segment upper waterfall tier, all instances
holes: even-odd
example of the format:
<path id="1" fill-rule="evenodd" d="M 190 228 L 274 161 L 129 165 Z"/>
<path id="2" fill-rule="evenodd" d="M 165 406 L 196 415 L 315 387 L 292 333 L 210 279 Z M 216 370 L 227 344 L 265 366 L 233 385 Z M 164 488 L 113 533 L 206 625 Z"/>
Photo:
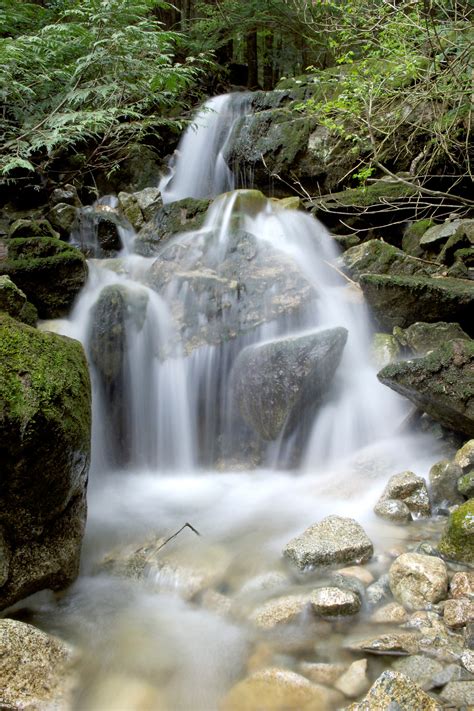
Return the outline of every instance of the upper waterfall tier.
<path id="1" fill-rule="evenodd" d="M 248 93 L 234 93 L 210 98 L 199 111 L 192 123 L 184 134 L 176 151 L 171 160 L 168 174 L 159 182 L 164 204 L 188 197 L 199 198 L 208 198 L 233 189 L 235 185 L 233 172 L 226 162 L 225 157 L 226 144 L 238 119 L 248 111 Z"/>

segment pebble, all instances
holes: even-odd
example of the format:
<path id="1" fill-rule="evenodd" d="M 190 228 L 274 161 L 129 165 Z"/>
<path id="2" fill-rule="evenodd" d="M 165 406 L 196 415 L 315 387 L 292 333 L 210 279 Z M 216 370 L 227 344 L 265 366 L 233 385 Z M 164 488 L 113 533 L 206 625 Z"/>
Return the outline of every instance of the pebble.
<path id="1" fill-rule="evenodd" d="M 355 578 L 361 582 L 364 586 L 368 586 L 374 582 L 374 577 L 368 569 L 363 566 L 350 566 L 338 570 L 337 573 L 344 576 Z"/>
<path id="2" fill-rule="evenodd" d="M 454 629 L 464 627 L 467 623 L 474 622 L 474 601 L 472 601 L 467 598 L 459 598 L 457 599 L 451 599 L 446 601 L 444 607 L 444 621 L 447 626 Z"/>
<path id="3" fill-rule="evenodd" d="M 448 584 L 448 577 L 446 565 L 440 558 L 414 553 L 405 553 L 395 560 L 389 571 L 390 587 L 394 598 L 407 609 L 422 609 L 445 598 L 447 594 Z"/>
<path id="4" fill-rule="evenodd" d="M 451 580 L 449 588 L 451 597 L 454 598 L 467 598 L 474 599 L 474 572 L 458 572 L 454 574 Z"/>
<path id="5" fill-rule="evenodd" d="M 355 698 L 366 692 L 370 686 L 370 682 L 367 676 L 367 659 L 362 659 L 354 662 L 350 665 L 346 672 L 344 672 L 335 684 L 335 688 L 343 693 L 347 698 Z"/>
<path id="6" fill-rule="evenodd" d="M 315 590 L 311 595 L 311 603 L 313 611 L 319 615 L 328 617 L 329 616 L 351 615 L 357 613 L 361 606 L 361 601 L 359 596 L 355 593 L 349 590 L 345 590 L 335 587 L 326 587 Z"/>
<path id="7" fill-rule="evenodd" d="M 409 508 L 403 501 L 394 499 L 380 499 L 374 508 L 374 512 L 380 517 L 391 522 L 402 524 L 408 523 L 413 519 Z"/>
<path id="8" fill-rule="evenodd" d="M 418 635 L 408 632 L 398 632 L 394 633 L 389 633 L 367 638 L 360 640 L 347 641 L 345 647 L 352 651 L 376 654 L 389 654 L 401 656 L 415 653 L 419 650 Z"/>

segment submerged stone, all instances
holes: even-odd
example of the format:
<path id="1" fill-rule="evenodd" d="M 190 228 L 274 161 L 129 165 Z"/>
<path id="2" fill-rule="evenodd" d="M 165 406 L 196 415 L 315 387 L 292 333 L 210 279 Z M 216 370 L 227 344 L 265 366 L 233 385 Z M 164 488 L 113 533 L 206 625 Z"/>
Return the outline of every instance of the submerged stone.
<path id="1" fill-rule="evenodd" d="M 246 423 L 256 431 L 265 440 L 275 440 L 282 431 L 291 432 L 310 409 L 312 410 L 319 405 L 329 388 L 340 361 L 347 337 L 347 331 L 343 328 L 336 328 L 298 337 L 289 337 L 262 344 L 252 345 L 242 351 L 235 362 L 233 374 L 233 385 L 239 410 Z"/>
<path id="2" fill-rule="evenodd" d="M 284 555 L 301 570 L 311 566 L 323 566 L 335 564 L 363 563 L 369 560 L 373 554 L 373 546 L 362 527 L 354 519 L 335 516 L 330 516 L 311 526 L 300 535 L 290 541 L 284 549 Z"/>

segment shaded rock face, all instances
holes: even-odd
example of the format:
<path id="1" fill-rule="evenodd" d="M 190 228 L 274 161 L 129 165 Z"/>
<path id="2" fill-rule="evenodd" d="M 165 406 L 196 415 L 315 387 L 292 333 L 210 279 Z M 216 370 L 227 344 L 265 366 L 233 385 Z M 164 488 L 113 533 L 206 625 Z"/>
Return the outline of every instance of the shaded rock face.
<path id="1" fill-rule="evenodd" d="M 0 576 L 0 609 L 42 588 L 62 589 L 74 580 L 78 571 L 80 550 L 86 514 L 85 493 L 89 466 L 91 413 L 90 386 L 86 360 L 81 345 L 72 339 L 38 331 L 15 321 L 7 316 L 0 316 L 1 383 L 0 388 L 0 458 L 2 462 L 2 478 L 0 488 Z"/>
<path id="2" fill-rule="evenodd" d="M 158 253 L 162 243 L 177 233 L 187 232 L 201 228 L 211 201 L 206 199 L 187 198 L 159 207 L 155 210 L 151 210 L 151 206 L 144 203 L 143 197 L 135 194 L 136 200 L 143 217 L 142 223 L 147 220 L 138 233 L 134 246 L 135 252 L 143 256 L 152 256 Z M 135 219 L 139 219 L 135 212 Z"/>
<path id="3" fill-rule="evenodd" d="M 85 283 L 88 273 L 87 264 L 83 256 L 76 248 L 57 239 L 31 237 L 33 238 L 17 238 L 5 240 L 0 245 L 0 274 L 8 275 L 37 309 L 39 317 L 44 319 L 55 318 L 66 315 L 70 309 L 75 298 Z"/>
<path id="4" fill-rule="evenodd" d="M 450 515 L 448 522 L 444 531 L 438 547 L 439 551 L 448 558 L 467 563 L 474 564 L 474 499 L 471 498 Z"/>
<path id="5" fill-rule="evenodd" d="M 36 325 L 37 317 L 37 310 L 31 303 L 27 301 L 26 295 L 17 287 L 6 274 L 0 277 L 0 310 L 5 312 L 12 317 L 27 324 L 32 326 Z"/>
<path id="6" fill-rule="evenodd" d="M 206 254 L 202 244 L 208 239 L 213 239 L 213 234 L 193 235 L 193 241 L 175 241 L 162 251 L 149 272 L 148 280 L 149 286 L 159 293 L 167 291 L 173 317 L 179 328 L 187 353 L 202 345 L 217 345 L 245 334 L 263 324 L 306 309 L 317 296 L 313 288 L 302 276 L 294 261 L 269 245 L 263 244 L 252 234 L 238 230 L 230 237 L 231 241 L 223 259 L 213 259 L 211 251 Z"/>
<path id="7" fill-rule="evenodd" d="M 105 434 L 109 442 L 109 449 L 117 464 L 127 461 L 127 453 L 129 449 L 130 425 L 128 418 L 127 404 L 129 392 L 127 355 L 131 337 L 136 337 L 143 327 L 147 312 L 148 298 L 145 290 L 132 291 L 123 285 L 110 285 L 103 289 L 98 300 L 94 306 L 88 338 L 88 351 L 99 381 L 98 385 L 102 390 L 108 406 L 104 424 Z"/>
<path id="8" fill-rule="evenodd" d="M 261 437 L 266 440 L 276 439 L 282 431 L 289 432 L 304 418 L 306 412 L 320 404 L 331 385 L 333 377 L 341 359 L 343 350 L 347 339 L 347 331 L 343 328 L 336 328 L 305 336 L 285 338 L 260 345 L 250 346 L 240 353 L 234 365 L 233 381 L 235 394 L 240 413 L 247 424 L 256 430 Z"/>
<path id="9" fill-rule="evenodd" d="M 48 635 L 31 625 L 12 619 L 1 619 L 0 624 L 0 646 L 2 653 L 0 660 L 0 677 L 2 681 L 0 692 L 0 706 L 5 709 L 36 709 L 49 707 L 53 703 L 55 708 L 65 708 L 70 701 L 72 664 L 74 660 L 73 650 L 58 638 Z"/>
<path id="10" fill-rule="evenodd" d="M 412 257 L 401 250 L 380 240 L 371 240 L 353 247 L 344 252 L 340 260 L 342 265 L 354 279 L 359 280 L 362 274 L 389 274 L 393 276 L 429 276 L 442 272 L 438 264 L 419 260 Z"/>
<path id="11" fill-rule="evenodd" d="M 335 564 L 365 563 L 373 556 L 373 545 L 363 529 L 354 519 L 335 516 L 330 516 L 315 524 L 289 542 L 282 553 L 301 570 L 311 566 L 321 566 Z"/>
<path id="12" fill-rule="evenodd" d="M 128 229 L 130 225 L 119 212 L 116 208 L 100 202 L 93 205 L 81 208 L 77 213 L 77 218 L 71 231 L 70 240 L 86 257 L 100 258 L 115 257 L 123 247 L 120 228 Z"/>
<path id="13" fill-rule="evenodd" d="M 416 355 L 424 355 L 429 352 L 436 349 L 444 342 L 456 339 L 461 339 L 470 340 L 470 338 L 461 328 L 459 324 L 453 323 L 440 322 L 430 323 L 417 322 L 405 329 L 394 327 L 394 335 L 397 341 L 403 346 Z"/>
<path id="14" fill-rule="evenodd" d="M 429 322 L 445 321 L 458 323 L 469 335 L 473 335 L 472 315 L 474 304 L 474 282 L 462 279 L 409 276 L 394 276 L 378 274 L 364 274 L 359 278 L 366 300 L 371 308 L 377 322 L 383 329 L 390 330 L 397 326 L 405 328 L 418 321 Z"/>
<path id="15" fill-rule="evenodd" d="M 390 365 L 381 370 L 378 376 L 379 380 L 412 401 L 422 410 L 451 430 L 462 432 L 471 437 L 474 435 L 474 341 L 456 340 L 445 344 L 425 357 Z"/>

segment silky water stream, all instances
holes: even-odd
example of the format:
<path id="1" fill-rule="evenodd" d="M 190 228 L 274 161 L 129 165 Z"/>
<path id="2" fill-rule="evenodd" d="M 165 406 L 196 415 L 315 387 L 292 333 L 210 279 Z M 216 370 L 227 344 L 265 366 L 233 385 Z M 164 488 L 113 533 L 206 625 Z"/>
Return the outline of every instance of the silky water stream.
<path id="1" fill-rule="evenodd" d="M 305 213 L 289 209 L 252 191 L 233 191 L 216 197 L 200 230 L 174 235 L 152 259 L 133 254 L 133 234 L 123 232 L 123 252 L 113 260 L 90 260 L 90 278 L 69 319 L 55 324 L 58 331 L 82 341 L 89 356 L 93 386 L 93 454 L 89 488 L 89 511 L 80 579 L 59 601 L 39 598 L 34 612 L 38 624 L 71 638 L 84 652 L 76 701 L 77 709 L 214 711 L 231 685 L 261 664 L 297 670 L 299 661 L 337 661 L 344 657 L 343 642 L 359 623 L 331 623 L 315 628 L 306 616 L 275 637 L 251 624 L 251 610 L 273 597 L 315 588 L 326 573 L 294 574 L 281 557 L 288 540 L 328 514 L 353 515 L 365 528 L 375 547 L 373 573 L 381 570 L 387 551 L 399 542 L 400 530 L 378 522 L 371 510 L 390 474 L 410 469 L 424 476 L 436 457 L 435 443 L 426 437 L 396 434 L 408 410 L 405 402 L 378 382 L 370 354 L 371 325 L 366 309 L 355 291 L 332 267 L 338 250 L 322 225 Z M 244 348 L 335 327 L 347 328 L 348 337 L 341 362 L 323 404 L 294 428 L 269 441 L 259 439 L 241 419 L 234 395 L 233 365 Z M 197 129 L 189 129 L 175 157 L 174 173 L 162 187 L 165 200 L 219 193 L 234 187 L 223 149 L 238 115 L 246 108 L 245 96 L 213 98 L 208 112 L 200 115 Z M 162 542 L 187 523 L 196 529 L 187 528 L 161 548 Z"/>

